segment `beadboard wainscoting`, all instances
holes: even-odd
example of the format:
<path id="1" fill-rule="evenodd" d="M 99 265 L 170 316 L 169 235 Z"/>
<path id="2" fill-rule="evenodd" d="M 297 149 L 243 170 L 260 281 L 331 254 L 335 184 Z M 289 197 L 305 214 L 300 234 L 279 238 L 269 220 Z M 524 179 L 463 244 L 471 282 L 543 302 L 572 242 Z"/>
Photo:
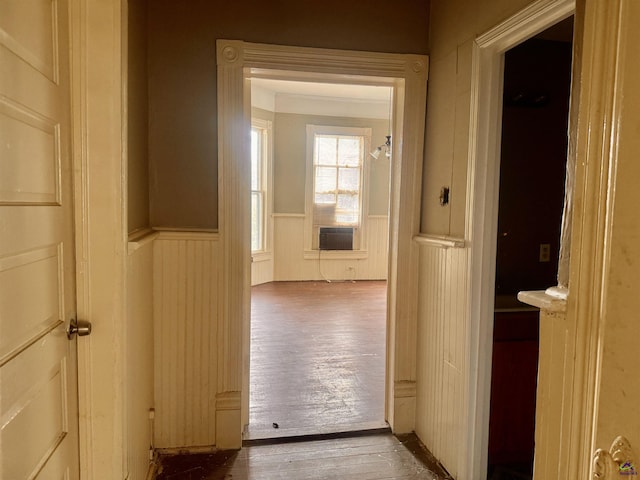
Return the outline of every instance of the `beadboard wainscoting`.
<path id="1" fill-rule="evenodd" d="M 157 234 L 149 230 L 130 239 L 128 243 L 127 274 L 127 328 L 123 331 L 126 344 L 126 362 L 128 366 L 126 370 L 127 395 L 126 404 L 127 465 L 128 477 L 132 480 L 142 480 L 146 478 L 149 465 L 149 449 L 153 444 L 151 423 L 149 413 L 154 404 L 153 380 L 154 376 L 153 307 L 153 244 Z"/>
<path id="2" fill-rule="evenodd" d="M 453 477 L 457 478 L 460 471 L 460 453 L 466 441 L 466 433 L 464 429 L 468 369 L 466 365 L 465 341 L 467 337 L 468 311 L 468 286 L 467 277 L 469 257 L 469 250 L 465 248 L 449 248 L 457 243 L 428 240 L 420 242 L 420 255 L 418 305 L 416 432 L 427 447 L 439 460 Z"/>
<path id="3" fill-rule="evenodd" d="M 387 280 L 388 260 L 388 216 L 384 215 L 367 216 L 362 251 L 319 251 L 305 252 L 305 216 L 301 214 L 274 214 L 274 257 L 273 280 L 278 281 L 329 280 Z"/>
<path id="4" fill-rule="evenodd" d="M 160 449 L 206 447 L 216 445 L 216 398 L 218 374 L 218 341 L 219 251 L 219 238 L 217 233 L 201 232 L 177 232 L 161 231 L 154 243 L 154 287 L 155 389 L 155 446 Z"/>
<path id="5" fill-rule="evenodd" d="M 271 251 L 252 254 L 251 273 L 251 286 L 258 285 L 274 281 L 274 269 L 273 254 Z"/>

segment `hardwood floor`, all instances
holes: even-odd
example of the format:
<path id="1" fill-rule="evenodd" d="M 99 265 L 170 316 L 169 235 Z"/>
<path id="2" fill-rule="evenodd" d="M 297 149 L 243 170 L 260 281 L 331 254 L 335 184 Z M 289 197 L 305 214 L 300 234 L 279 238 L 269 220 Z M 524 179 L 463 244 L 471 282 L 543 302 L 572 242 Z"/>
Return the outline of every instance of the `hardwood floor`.
<path id="1" fill-rule="evenodd" d="M 386 318 L 386 281 L 366 281 L 338 283 L 314 282 L 276 282 L 252 287 L 252 298 L 250 422 L 244 439 L 256 439 L 315 434 L 386 427 L 384 420 L 385 352 Z"/>
<path id="2" fill-rule="evenodd" d="M 308 480 L 331 479 L 384 480 L 451 480 L 414 434 L 397 436 L 387 433 L 370 433 L 362 430 L 384 427 L 385 338 L 386 334 L 386 282 L 361 281 L 356 283 L 281 282 L 252 287 L 252 304 L 250 426 L 245 435 L 245 445 L 241 451 L 217 451 L 210 453 L 160 456 L 157 480 Z M 352 432 L 321 440 L 315 440 L 314 435 L 332 432 Z"/>
<path id="3" fill-rule="evenodd" d="M 338 479 L 377 480 L 389 479 L 408 480 L 443 480 L 452 478 L 446 474 L 413 434 L 396 437 L 390 434 L 379 434 L 352 438 L 246 447 L 239 451 L 221 451 L 205 454 L 180 455 L 161 457 L 158 480 L 273 480 L 278 479 L 299 480 Z"/>

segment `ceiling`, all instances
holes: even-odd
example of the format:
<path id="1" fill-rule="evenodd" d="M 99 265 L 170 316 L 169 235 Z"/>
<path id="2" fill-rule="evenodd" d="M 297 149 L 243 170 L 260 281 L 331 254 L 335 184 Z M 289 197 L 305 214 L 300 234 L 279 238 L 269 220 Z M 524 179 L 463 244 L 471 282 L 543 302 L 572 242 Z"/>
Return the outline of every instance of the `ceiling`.
<path id="1" fill-rule="evenodd" d="M 387 103 L 389 99 L 390 88 L 385 86 L 353 85 L 348 84 L 326 83 L 280 80 L 257 78 L 251 78 L 252 87 L 255 86 L 275 94 L 286 95 L 292 95 L 316 97 L 322 97 L 334 99 L 344 99 L 365 101 L 382 102 Z"/>
<path id="2" fill-rule="evenodd" d="M 289 113 L 346 117 L 388 119 L 391 88 L 387 86 L 379 86 L 316 82 L 252 78 L 251 82 L 252 96 L 252 105 L 265 110 L 281 113 Z"/>

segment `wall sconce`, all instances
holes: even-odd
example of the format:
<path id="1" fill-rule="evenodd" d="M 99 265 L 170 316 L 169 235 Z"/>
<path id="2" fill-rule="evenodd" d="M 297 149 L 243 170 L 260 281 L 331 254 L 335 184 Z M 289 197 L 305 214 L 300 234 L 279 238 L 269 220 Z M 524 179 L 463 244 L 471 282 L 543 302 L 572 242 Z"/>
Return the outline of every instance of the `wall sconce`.
<path id="1" fill-rule="evenodd" d="M 373 157 L 373 158 L 377 160 L 384 149 L 385 153 L 385 156 L 389 158 L 391 157 L 391 136 L 386 136 L 386 142 L 378 147 L 369 154 Z"/>

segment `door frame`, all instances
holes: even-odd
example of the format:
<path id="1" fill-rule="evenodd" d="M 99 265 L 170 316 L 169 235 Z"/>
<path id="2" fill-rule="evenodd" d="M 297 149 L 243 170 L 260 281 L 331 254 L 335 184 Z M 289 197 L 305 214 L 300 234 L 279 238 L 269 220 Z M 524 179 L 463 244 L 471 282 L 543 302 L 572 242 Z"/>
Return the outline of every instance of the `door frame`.
<path id="1" fill-rule="evenodd" d="M 237 448 L 241 447 L 243 427 L 248 420 L 250 303 L 249 166 L 250 88 L 249 75 L 261 70 L 295 72 L 297 77 L 313 78 L 318 75 L 329 76 L 336 82 L 350 83 L 365 78 L 394 86 L 393 155 L 389 239 L 389 279 L 387 317 L 386 418 L 395 433 L 411 432 L 415 426 L 417 301 L 417 247 L 412 239 L 419 231 L 419 216 L 423 155 L 428 58 L 421 55 L 407 55 L 254 44 L 236 40 L 217 40 L 218 84 L 218 181 L 219 201 L 218 220 L 222 252 L 221 279 L 222 290 L 219 308 L 218 391 L 216 398 L 216 445 L 220 448 Z"/>
<path id="2" fill-rule="evenodd" d="M 126 60 L 127 0 L 104 2 L 97 0 L 70 0 L 72 136 L 76 255 L 77 318 L 92 321 L 93 334 L 78 340 L 78 385 L 80 472 L 81 478 L 127 478 L 128 472 L 126 421 L 126 282 L 127 238 L 126 194 Z"/>
<path id="3" fill-rule="evenodd" d="M 470 152 L 468 167 L 465 237 L 471 240 L 471 260 L 469 266 L 470 287 L 468 352 L 469 362 L 466 431 L 466 448 L 461 450 L 462 478 L 483 478 L 487 470 L 492 352 L 492 344 L 498 208 L 503 79 L 504 75 L 504 53 L 552 25 L 575 13 L 575 0 L 538 0 L 508 19 L 479 36 L 473 43 L 471 91 Z"/>

